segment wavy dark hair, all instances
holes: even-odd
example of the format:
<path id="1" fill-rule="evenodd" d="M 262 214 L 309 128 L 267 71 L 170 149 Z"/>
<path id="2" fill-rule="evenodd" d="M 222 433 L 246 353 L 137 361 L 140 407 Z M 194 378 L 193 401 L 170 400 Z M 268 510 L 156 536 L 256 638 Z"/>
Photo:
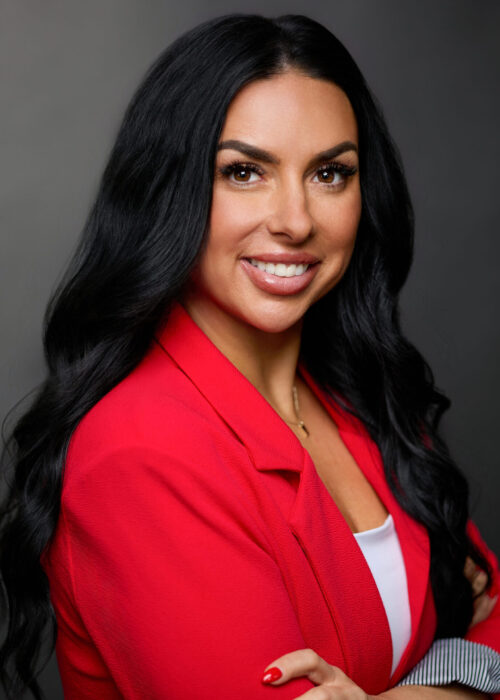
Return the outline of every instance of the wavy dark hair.
<path id="1" fill-rule="evenodd" d="M 30 690 L 35 698 L 45 698 L 37 679 L 44 631 L 49 630 L 50 653 L 56 644 L 57 624 L 40 558 L 55 530 L 59 514 L 63 468 L 69 440 L 81 418 L 140 362 L 175 299 L 179 299 L 204 249 L 210 209 L 216 148 L 229 104 L 243 85 L 293 69 L 311 77 L 333 82 L 348 95 L 358 123 L 362 212 L 353 256 L 341 282 L 308 310 L 304 320 L 301 354 L 311 374 L 331 396 L 346 403 L 365 425 L 381 450 L 389 483 L 401 506 L 428 529 L 431 543 L 431 580 L 438 616 L 437 637 L 464 635 L 473 614 L 472 588 L 462 572 L 467 554 L 490 574 L 489 566 L 467 537 L 468 485 L 437 431 L 440 418 L 451 402 L 435 386 L 431 369 L 418 351 L 401 333 L 398 295 L 408 275 L 413 255 L 414 215 L 398 151 L 389 135 L 382 111 L 349 52 L 328 29 L 303 14 L 269 18 L 254 14 L 234 13 L 206 21 L 176 39 L 153 64 L 128 106 L 75 255 L 48 306 L 45 319 L 44 344 L 48 373 L 29 408 L 17 422 L 4 450 L 5 472 L 13 471 L 2 514 L 0 569 L 7 634 L 0 651 L 0 679 L 10 700 Z"/>

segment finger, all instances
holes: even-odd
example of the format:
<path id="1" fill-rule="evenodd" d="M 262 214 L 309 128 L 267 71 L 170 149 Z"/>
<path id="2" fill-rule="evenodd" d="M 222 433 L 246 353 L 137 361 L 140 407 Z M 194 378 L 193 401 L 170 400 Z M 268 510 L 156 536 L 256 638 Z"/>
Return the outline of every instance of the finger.
<path id="1" fill-rule="evenodd" d="M 330 685 L 319 685 L 298 696 L 294 697 L 293 700 L 368 700 L 368 696 L 359 688 L 357 686 L 353 689 Z"/>
<path id="2" fill-rule="evenodd" d="M 266 667 L 262 680 L 263 683 L 269 683 L 275 685 L 281 685 L 293 678 L 302 676 L 306 676 L 314 683 L 318 685 L 328 682 L 332 682 L 339 678 L 340 674 L 344 675 L 342 671 L 336 667 L 330 665 L 312 649 L 301 649 L 286 654 L 276 659 Z"/>
<path id="3" fill-rule="evenodd" d="M 294 700 L 374 700 L 383 697 L 379 695 L 375 696 L 368 695 L 358 686 L 353 683 L 349 686 L 325 685 L 316 686 L 305 693 L 294 698 Z"/>
<path id="4" fill-rule="evenodd" d="M 477 568 L 473 560 L 468 556 L 467 555 L 464 570 L 464 574 L 466 578 L 470 581 L 472 580 Z"/>
<path id="5" fill-rule="evenodd" d="M 474 610 L 469 629 L 479 623 L 486 619 L 491 611 L 490 607 L 491 607 L 489 600 L 481 599 L 478 603 Z"/>
<path id="6" fill-rule="evenodd" d="M 484 571 L 480 570 L 474 575 L 474 577 L 471 584 L 474 595 L 478 595 L 482 593 L 486 587 L 488 579 L 487 575 Z"/>
<path id="7" fill-rule="evenodd" d="M 498 599 L 498 594 L 494 598 L 490 598 L 487 594 L 483 594 L 480 598 L 476 599 L 474 606 L 474 613 L 470 624 L 469 629 L 476 624 L 486 619 L 492 611 L 495 606 Z"/>

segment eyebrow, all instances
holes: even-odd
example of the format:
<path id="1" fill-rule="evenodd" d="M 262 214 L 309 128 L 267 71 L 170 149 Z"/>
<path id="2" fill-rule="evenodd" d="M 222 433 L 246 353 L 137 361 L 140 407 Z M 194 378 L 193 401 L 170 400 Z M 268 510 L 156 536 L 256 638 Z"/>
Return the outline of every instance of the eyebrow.
<path id="1" fill-rule="evenodd" d="M 239 151 L 251 158 L 257 159 L 265 162 L 280 165 L 280 160 L 270 152 L 251 144 L 246 143 L 242 141 L 233 139 L 220 142 L 217 147 L 217 152 L 224 149 L 230 149 Z M 344 141 L 329 149 L 323 151 L 315 155 L 308 164 L 308 167 L 333 158 L 342 153 L 350 151 L 358 152 L 357 146 L 352 141 Z"/>

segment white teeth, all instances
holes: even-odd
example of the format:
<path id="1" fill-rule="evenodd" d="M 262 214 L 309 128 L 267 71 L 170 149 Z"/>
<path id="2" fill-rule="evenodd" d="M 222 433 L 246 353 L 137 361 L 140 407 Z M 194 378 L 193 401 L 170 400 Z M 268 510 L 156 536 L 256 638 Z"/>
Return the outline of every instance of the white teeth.
<path id="1" fill-rule="evenodd" d="M 283 277 L 289 277 L 301 275 L 306 271 L 309 266 L 308 264 L 302 264 L 294 265 L 296 264 L 287 265 L 283 263 L 276 263 L 278 264 L 264 262 L 256 259 L 251 258 L 250 260 L 251 264 L 268 273 Z"/>

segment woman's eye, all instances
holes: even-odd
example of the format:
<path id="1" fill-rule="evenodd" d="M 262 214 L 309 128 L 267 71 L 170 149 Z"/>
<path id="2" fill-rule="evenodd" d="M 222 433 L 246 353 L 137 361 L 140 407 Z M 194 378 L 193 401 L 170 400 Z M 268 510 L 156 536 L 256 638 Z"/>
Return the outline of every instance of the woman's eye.
<path id="1" fill-rule="evenodd" d="M 254 176 L 256 172 L 247 167 L 238 167 L 233 170 L 233 174 L 236 181 L 243 182 L 248 182 L 252 181 L 251 178 L 253 174 Z"/>
<path id="2" fill-rule="evenodd" d="M 255 180 L 250 179 L 253 174 L 258 175 L 262 175 L 263 171 L 254 164 L 236 163 L 232 163 L 220 169 L 223 176 L 237 183 L 244 184 L 253 183 Z"/>
<path id="3" fill-rule="evenodd" d="M 337 171 L 331 169 L 325 168 L 321 168 L 317 173 L 320 182 L 326 184 L 333 185 L 340 184 L 343 180 L 342 175 Z"/>
<path id="4" fill-rule="evenodd" d="M 357 167 L 350 167 L 337 162 L 333 162 L 324 165 L 317 169 L 314 177 L 319 179 L 319 183 L 337 189 L 345 184 L 350 176 L 354 175 L 357 171 Z M 236 184 L 245 185 L 254 183 L 265 173 L 256 164 L 250 163 L 234 162 L 220 168 L 220 172 L 222 176 Z M 252 180 L 252 175 L 257 176 Z"/>
<path id="5" fill-rule="evenodd" d="M 356 173 L 357 169 L 356 167 L 350 167 L 337 163 L 330 163 L 319 168 L 316 173 L 319 179 L 319 182 L 332 187 L 337 187 L 346 183 L 348 178 Z"/>

